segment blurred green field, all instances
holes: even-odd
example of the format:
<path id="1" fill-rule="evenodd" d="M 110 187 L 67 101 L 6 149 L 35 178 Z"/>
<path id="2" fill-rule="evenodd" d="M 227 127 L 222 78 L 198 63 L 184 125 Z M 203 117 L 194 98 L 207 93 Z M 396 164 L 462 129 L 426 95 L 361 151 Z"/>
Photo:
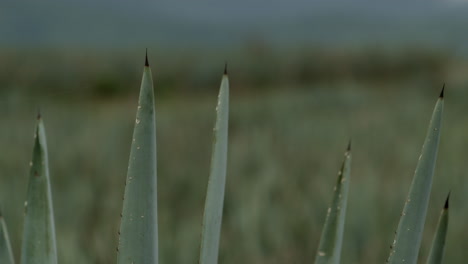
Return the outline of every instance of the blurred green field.
<path id="1" fill-rule="evenodd" d="M 387 68 L 377 79 L 373 62 L 363 68 L 369 71 L 361 79 L 345 70 L 323 80 L 310 77 L 313 69 L 304 67 L 306 79 L 288 75 L 296 68 L 283 67 L 275 74 L 275 65 L 284 65 L 284 59 L 269 61 L 273 57 L 265 55 L 264 60 L 244 64 L 251 68 L 244 69 L 239 60 L 231 64 L 231 116 L 230 117 L 228 173 L 219 263 L 310 263 L 314 258 L 327 208 L 348 139 L 353 139 L 353 162 L 342 258 L 343 263 L 383 263 L 387 256 L 424 139 L 430 115 L 444 80 L 448 79 L 441 144 L 423 241 L 422 260 L 425 260 L 439 214 L 449 189 L 452 191 L 446 263 L 463 263 L 468 258 L 465 243 L 468 236 L 468 182 L 464 165 L 468 156 L 468 91 L 462 74 L 454 70 L 453 65 L 435 59 L 437 67 L 428 67 L 425 62 L 405 69 L 397 58 L 393 68 Z M 110 76 L 105 74 L 113 70 L 92 70 L 100 67 L 96 58 L 81 63 L 82 71 L 72 67 L 67 76 L 63 68 L 58 76 L 50 73 L 45 67 L 65 68 L 50 61 L 44 68 L 29 66 L 6 67 L 0 71 L 0 202 L 9 228 L 15 255 L 19 257 L 22 230 L 23 203 L 26 196 L 28 164 L 31 157 L 35 114 L 39 105 L 46 124 L 60 263 L 114 263 L 124 184 L 137 103 L 137 96 L 142 65 L 138 59 L 134 64 L 114 64 L 123 69 Z M 165 68 L 158 60 L 153 65 L 157 109 L 160 259 L 162 263 L 197 263 L 205 191 L 211 154 L 212 127 L 215 118 L 216 91 L 222 71 L 215 72 L 212 58 L 205 70 L 187 71 L 178 64 Z M 109 79 L 109 89 L 96 96 L 100 80 L 86 79 L 95 76 Z M 328 65 L 347 65 L 350 70 L 362 56 L 343 64 L 344 59 Z M 248 77 L 248 69 L 257 69 L 260 72 Z M 411 78 L 396 78 L 398 70 Z M 426 65 L 426 71 L 417 71 L 418 65 Z M 48 85 L 48 80 L 58 80 L 56 86 Z M 44 69 L 47 74 L 36 74 L 36 69 Z M 113 83 L 122 83 L 123 93 Z M 269 65 L 263 73 L 258 65 Z M 317 74 L 325 69 L 317 66 Z M 377 55 L 377 62 L 386 61 Z"/>

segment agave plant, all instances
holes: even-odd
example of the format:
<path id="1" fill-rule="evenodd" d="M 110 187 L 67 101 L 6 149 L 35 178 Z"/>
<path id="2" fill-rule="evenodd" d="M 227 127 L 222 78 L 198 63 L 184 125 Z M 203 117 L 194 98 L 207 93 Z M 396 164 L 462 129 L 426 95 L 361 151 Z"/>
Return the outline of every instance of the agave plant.
<path id="1" fill-rule="evenodd" d="M 433 177 L 437 156 L 440 137 L 443 110 L 444 106 L 444 87 L 443 87 L 434 109 L 426 137 L 407 198 L 402 212 L 400 221 L 395 236 L 387 262 L 392 264 L 401 263 L 416 263 L 418 257 L 427 211 L 432 184 Z"/>
<path id="2" fill-rule="evenodd" d="M 21 253 L 21 264 L 34 264 L 38 263 L 51 264 L 57 264 L 57 253 L 55 235 L 55 229 L 49 173 L 47 144 L 44 125 L 41 115 L 38 113 L 36 127 L 34 135 L 34 144 L 32 158 L 30 165 L 29 183 L 25 205 L 25 215 Z M 11 247 L 5 221 L 0 213 L 0 263 L 11 264 L 15 263 Z"/>
<path id="3" fill-rule="evenodd" d="M 139 263 L 158 264 L 158 250 L 157 173 L 156 136 L 156 120 L 153 83 L 151 70 L 146 55 L 137 109 L 127 173 L 120 227 L 117 260 L 118 264 Z M 57 256 L 54 221 L 45 130 L 42 118 L 38 115 L 33 149 L 25 211 L 25 216 L 21 256 L 21 264 L 57 264 Z M 418 256 L 427 210 L 438 149 L 444 102 L 444 87 L 433 111 L 428 131 L 404 207 L 387 263 L 416 263 Z M 199 264 L 216 264 L 218 260 L 227 166 L 229 103 L 229 80 L 226 66 L 221 81 L 216 110 L 211 163 L 205 206 L 201 236 Z M 315 260 L 315 264 L 336 264 L 340 263 L 351 169 L 351 144 L 349 144 L 335 185 L 333 198 L 327 214 Z M 449 195 L 441 214 L 427 263 L 432 264 L 442 264 L 448 223 Z M 4 219 L 0 212 L 0 264 L 13 264 L 14 260 Z"/>
<path id="4" fill-rule="evenodd" d="M 427 262 L 427 264 L 438 264 L 442 263 L 443 258 L 444 254 L 446 237 L 448 227 L 449 215 L 449 203 L 450 193 L 448 195 L 443 209 L 442 209 L 438 224 L 436 234 L 435 234 L 431 248 Z"/>
<path id="5" fill-rule="evenodd" d="M 21 263 L 26 264 L 40 263 L 53 264 L 57 263 L 57 253 L 55 237 L 55 230 L 49 172 L 48 161 L 47 145 L 44 125 L 40 113 L 37 118 L 36 130 L 34 136 L 35 141 L 33 151 L 32 160 L 30 164 L 30 170 L 29 183 L 25 205 L 25 216 L 21 255 Z"/>
<path id="6" fill-rule="evenodd" d="M 224 74 L 221 81 L 221 85 L 218 98 L 217 113 L 216 123 L 214 129 L 213 150 L 211 162 L 211 171 L 209 177 L 208 187 L 205 204 L 205 208 L 203 220 L 200 255 L 200 264 L 217 264 L 223 206 L 226 177 L 227 159 L 228 137 L 229 96 L 229 82 L 227 72 L 227 66 L 225 66 Z"/>
<path id="7" fill-rule="evenodd" d="M 118 252 L 117 263 L 158 263 L 158 235 L 157 212 L 157 182 L 156 159 L 156 126 L 152 76 L 147 57 L 146 57 L 135 123 L 127 175 L 119 236 Z"/>
<path id="8" fill-rule="evenodd" d="M 417 166 L 416 170 L 404 208 L 401 217 L 395 239 L 391 247 L 391 251 L 387 263 L 416 263 L 422 238 L 422 231 L 424 227 L 438 149 L 444 102 L 444 86 L 436 103 L 429 126 L 428 131 Z M 342 167 L 339 173 L 338 181 L 334 189 L 335 193 L 333 199 L 331 207 L 329 208 L 316 257 L 315 264 L 336 264 L 340 263 L 340 258 L 344 227 L 351 160 L 351 152 L 349 146 Z M 448 197 L 445 207 L 442 213 L 437 233 L 433 243 L 428 263 L 441 263 L 444 248 L 448 219 Z"/>
<path id="9" fill-rule="evenodd" d="M 157 212 L 157 184 L 156 161 L 156 131 L 155 112 L 152 77 L 147 55 L 146 57 L 133 136 L 126 183 L 119 240 L 117 263 L 158 263 L 158 235 Z M 216 123 L 214 129 L 214 137 L 212 161 L 205 207 L 200 255 L 200 263 L 205 264 L 217 263 L 219 242 L 226 176 L 229 99 L 229 84 L 227 74 L 227 67 L 222 78 L 218 101 Z"/>
<path id="10" fill-rule="evenodd" d="M 342 246 L 344 227 L 350 178 L 351 162 L 351 143 L 349 143 L 342 166 L 338 173 L 338 179 L 334 189 L 334 194 L 332 203 L 328 210 L 328 211 L 321 237 L 315 261 L 315 264 L 340 263 L 341 250 Z"/>

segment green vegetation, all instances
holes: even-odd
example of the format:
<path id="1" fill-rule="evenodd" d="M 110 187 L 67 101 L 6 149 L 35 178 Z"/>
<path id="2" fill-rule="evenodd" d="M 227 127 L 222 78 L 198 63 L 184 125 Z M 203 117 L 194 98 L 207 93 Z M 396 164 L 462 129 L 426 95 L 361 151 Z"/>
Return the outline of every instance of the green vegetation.
<path id="1" fill-rule="evenodd" d="M 236 91 L 244 93 L 301 90 L 315 89 L 324 85 L 337 85 L 361 83 L 371 90 L 377 87 L 383 91 L 392 83 L 392 90 L 406 90 L 405 86 L 393 84 L 405 84 L 424 81 L 426 86 L 412 85 L 410 89 L 420 89 L 450 79 L 449 74 L 455 74 L 454 78 L 467 78 L 452 69 L 464 69 L 467 65 L 466 61 L 457 59 L 449 52 L 420 47 L 394 51 L 368 47 L 340 49 L 314 48 L 276 49 L 263 42 L 248 45 L 225 53 L 218 51 L 192 52 L 162 49 L 153 56 L 157 58 L 157 101 L 165 97 L 203 96 L 215 94 L 218 89 L 212 84 L 217 82 L 219 73 L 219 58 L 226 58 L 229 62 L 237 84 Z M 78 99 L 106 99 L 136 95 L 135 83 L 139 82 L 140 70 L 130 66 L 137 64 L 138 52 L 115 50 L 78 52 L 74 50 L 60 50 L 22 51 L 0 49 L 0 60 L 5 67 L 0 67 L 0 86 L 16 95 L 53 98 L 67 100 L 71 97 Z M 45 58 L 49 67 L 43 67 Z"/>
<path id="2" fill-rule="evenodd" d="M 55 250 L 54 220 L 48 171 L 47 150 L 42 119 L 38 119 L 28 193 L 23 244 L 42 245 L 45 240 L 49 250 L 37 255 L 37 247 L 23 246 L 21 261 L 27 264 L 28 253 L 43 259 L 42 263 L 55 263 L 71 259 L 77 263 L 114 263 L 116 254 L 111 250 L 112 241 L 118 242 L 117 262 L 184 263 L 194 262 L 197 257 L 196 245 L 200 245 L 200 262 L 204 264 L 223 263 L 294 263 L 313 259 L 311 248 L 318 248 L 316 263 L 339 263 L 341 254 L 352 263 L 378 263 L 388 247 L 385 240 L 390 237 L 399 200 L 387 201 L 403 195 L 405 183 L 404 171 L 414 163 L 417 144 L 427 101 L 423 95 L 415 102 L 416 91 L 395 95 L 356 89 L 318 89 L 234 97 L 233 104 L 229 104 L 229 87 L 227 75 L 223 76 L 219 94 L 210 172 L 208 167 L 210 136 L 213 97 L 165 99 L 158 106 L 158 125 L 156 129 L 151 69 L 146 63 L 138 101 L 133 98 L 104 101 L 61 101 L 46 100 L 50 112 L 53 141 L 50 145 L 53 171 L 52 189 L 56 200 L 59 248 Z M 390 261 L 415 263 L 422 242 L 423 251 L 429 247 L 422 241 L 424 225 L 432 183 L 438 147 L 443 104 L 442 95 L 436 105 L 413 181 L 398 229 Z M 341 139 L 351 134 L 359 147 L 353 162 L 353 186 L 359 186 L 359 192 L 348 191 L 351 161 L 350 148 L 346 153 L 322 232 L 326 200 L 331 196 L 329 176 L 338 161 L 333 158 Z M 10 139 L 2 142 L 7 150 L 13 142 L 19 150 L 25 147 L 21 128 L 26 124 L 22 118 L 5 121 L 12 125 L 0 135 Z M 451 144 L 459 144 L 454 136 L 441 151 L 445 162 L 463 162 L 462 155 L 454 152 Z M 13 190 L 24 183 L 20 179 L 14 178 L 16 162 L 6 163 L 2 166 Z M 128 149 L 117 142 L 129 142 L 132 137 L 124 199 L 121 205 L 117 197 L 122 196 L 123 181 L 118 180 L 128 161 Z M 22 194 L 9 193 L 7 214 L 12 216 Z M 22 151 L 0 154 L 0 160 L 21 160 Z M 447 262 L 463 259 L 463 251 L 453 246 Z M 450 229 L 460 230 L 458 240 L 463 239 L 463 223 L 454 218 Z M 18 249 L 17 222 L 12 220 L 13 248 Z M 21 101 L 2 105 L 8 114 L 19 105 L 31 105 Z M 156 132 L 158 136 L 158 176 L 158 195 L 156 191 Z M 451 183 L 445 179 L 437 185 L 442 191 Z M 39 228 L 30 222 L 32 218 L 48 228 Z M 121 208 L 120 237 L 116 236 Z M 133 111 L 136 107 L 138 116 L 133 124 Z M 201 216 L 205 190 L 205 215 Z M 226 186 L 226 174 L 234 175 Z M 318 246 L 314 245 L 321 231 L 322 237 Z M 199 238 L 201 222 L 203 227 L 201 244 Z M 436 253 L 443 243 L 435 242 Z M 458 99 L 457 109 L 465 109 Z M 34 239 L 47 237 L 38 244 Z M 460 215 L 461 210 L 454 210 L 454 215 Z M 457 193 L 465 187 L 460 183 Z M 21 115 L 31 110 L 26 107 Z"/>

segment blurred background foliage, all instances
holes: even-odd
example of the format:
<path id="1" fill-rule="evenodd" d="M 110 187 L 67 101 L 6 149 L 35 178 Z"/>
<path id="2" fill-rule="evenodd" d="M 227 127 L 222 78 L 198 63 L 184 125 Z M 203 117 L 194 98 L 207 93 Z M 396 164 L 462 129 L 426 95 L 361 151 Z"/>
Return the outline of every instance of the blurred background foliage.
<path id="1" fill-rule="evenodd" d="M 443 83 L 447 85 L 443 132 L 421 255 L 425 259 L 446 193 L 452 189 L 452 197 L 446 263 L 463 263 L 467 256 L 468 180 L 464 168 L 468 154 L 468 89 L 468 38 L 466 32 L 468 5 L 462 1 L 436 1 L 383 4 L 366 1 L 246 1 L 167 1 L 131 3 L 124 1 L 7 1 L 0 2 L 0 144 L 0 201 L 10 232 L 15 254 L 19 255 L 28 171 L 36 111 L 39 106 L 45 120 L 49 144 L 52 188 L 57 228 L 59 261 L 63 263 L 114 263 L 125 178 L 145 47 L 149 51 L 155 82 L 157 122 L 160 240 L 161 263 L 195 263 L 198 255 L 204 199 L 208 177 L 217 90 L 225 62 L 229 64 L 231 88 L 230 144 L 220 263 L 306 263 L 313 260 L 343 152 L 349 139 L 353 139 L 353 160 L 349 201 L 343 249 L 343 263 L 381 263 L 386 259 L 421 148 L 432 109 Z"/>

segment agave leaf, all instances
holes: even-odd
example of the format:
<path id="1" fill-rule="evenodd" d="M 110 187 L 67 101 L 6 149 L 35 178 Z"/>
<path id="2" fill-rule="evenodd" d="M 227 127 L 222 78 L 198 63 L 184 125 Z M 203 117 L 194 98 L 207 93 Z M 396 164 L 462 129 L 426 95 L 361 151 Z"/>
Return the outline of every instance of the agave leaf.
<path id="1" fill-rule="evenodd" d="M 157 184 L 156 161 L 156 129 L 153 84 L 151 70 L 146 59 L 142 80 L 130 155 L 126 181 L 121 223 L 119 235 L 118 256 L 117 263 L 121 264 L 140 263 L 144 263 L 153 264 L 158 263 L 158 236 L 157 213 Z"/>
<path id="2" fill-rule="evenodd" d="M 214 129 L 213 150 L 212 152 L 211 167 L 208 184 L 203 221 L 201 243 L 200 259 L 199 264 L 216 264 L 218 259 L 218 254 L 222 217 L 226 175 L 227 159 L 228 137 L 228 124 L 229 102 L 229 81 L 226 71 L 222 78 L 218 99 L 216 123 Z"/>
<path id="3" fill-rule="evenodd" d="M 50 182 L 46 137 L 42 119 L 39 114 L 35 135 L 35 141 L 33 150 L 27 195 L 27 199 L 25 203 L 25 216 L 23 236 L 21 256 L 21 264 L 53 264 L 57 263 L 57 256 L 55 230 Z"/>
<path id="4" fill-rule="evenodd" d="M 1 212 L 0 213 L 0 263 L 5 264 L 15 264 L 14 259 L 8 233 L 7 228 L 5 221 Z"/>
<path id="5" fill-rule="evenodd" d="M 420 247 L 422 237 L 422 233 L 424 226 L 432 184 L 438 149 L 444 102 L 443 97 L 443 88 L 441 94 L 435 106 L 429 126 L 427 134 L 415 172 L 408 196 L 403 209 L 398 227 L 391 249 L 390 255 L 387 261 L 389 263 L 416 263 Z"/>
<path id="6" fill-rule="evenodd" d="M 443 259 L 447 231 L 448 227 L 449 215 L 449 201 L 450 193 L 447 197 L 445 204 L 440 216 L 438 224 L 437 229 L 428 258 L 427 264 L 441 264 Z"/>
<path id="7" fill-rule="evenodd" d="M 338 174 L 338 179 L 334 189 L 334 194 L 332 202 L 327 214 L 319 245 L 315 261 L 316 264 L 336 264 L 340 263 L 341 252 L 347 203 L 351 164 L 351 149 L 349 144 L 347 151 L 345 152 L 343 164 Z"/>

